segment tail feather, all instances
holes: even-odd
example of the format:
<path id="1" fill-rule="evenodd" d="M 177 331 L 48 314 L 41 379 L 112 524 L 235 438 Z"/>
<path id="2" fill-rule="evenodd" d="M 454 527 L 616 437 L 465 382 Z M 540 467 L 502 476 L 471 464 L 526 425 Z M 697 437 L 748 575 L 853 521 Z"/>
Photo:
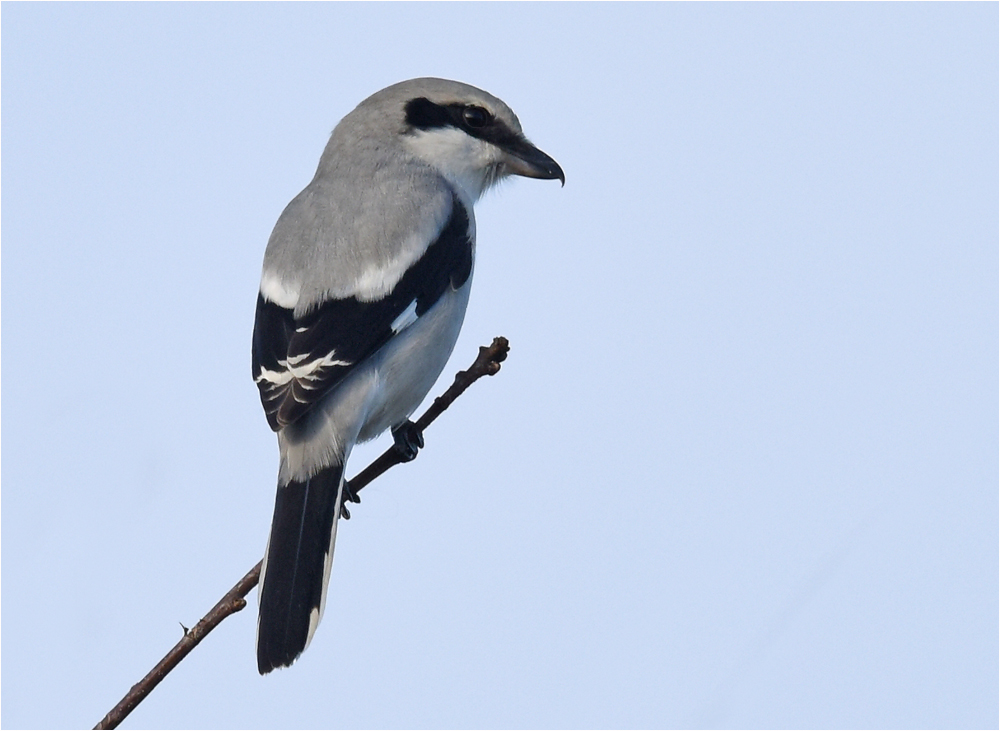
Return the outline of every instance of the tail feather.
<path id="1" fill-rule="evenodd" d="M 343 465 L 332 465 L 304 482 L 293 481 L 278 488 L 270 536 L 261 574 L 257 639 L 258 670 L 263 675 L 276 668 L 291 665 L 308 645 L 323 613 L 327 586 L 332 560 L 343 485 Z"/>

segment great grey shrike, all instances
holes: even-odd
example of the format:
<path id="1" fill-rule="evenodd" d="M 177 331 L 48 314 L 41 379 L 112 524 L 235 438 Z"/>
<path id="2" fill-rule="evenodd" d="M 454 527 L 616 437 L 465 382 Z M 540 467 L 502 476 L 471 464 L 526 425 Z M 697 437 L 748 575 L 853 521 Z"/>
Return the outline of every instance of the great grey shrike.
<path id="1" fill-rule="evenodd" d="M 266 246 L 253 335 L 252 369 L 270 428 L 277 433 L 280 461 L 273 521 L 260 577 L 257 655 L 260 674 L 292 664 L 309 644 L 323 613 L 345 483 L 345 465 L 354 445 L 391 429 L 399 454 L 412 460 L 423 439 L 409 418 L 432 387 L 449 358 L 461 327 L 469 296 L 475 249 L 474 204 L 486 189 L 509 175 L 565 181 L 561 166 L 526 140 L 517 117 L 504 102 L 475 87 L 449 80 L 422 77 L 392 85 L 365 100 L 335 127 L 311 182 L 284 208 Z"/>

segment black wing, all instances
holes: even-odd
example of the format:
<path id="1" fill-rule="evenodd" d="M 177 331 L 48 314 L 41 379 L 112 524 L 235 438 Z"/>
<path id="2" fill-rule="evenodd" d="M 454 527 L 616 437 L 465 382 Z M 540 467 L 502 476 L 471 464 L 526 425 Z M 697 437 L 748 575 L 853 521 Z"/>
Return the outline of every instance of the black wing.
<path id="1" fill-rule="evenodd" d="M 354 297 L 327 301 L 314 310 L 298 318 L 290 310 L 258 297 L 253 339 L 252 370 L 269 424 L 275 432 L 299 419 L 358 364 L 378 350 L 397 332 L 430 309 L 449 287 L 458 288 L 468 280 L 472 269 L 472 242 L 469 235 L 469 216 L 463 204 L 455 198 L 450 217 L 437 239 L 385 297 L 379 300 L 363 302 Z"/>

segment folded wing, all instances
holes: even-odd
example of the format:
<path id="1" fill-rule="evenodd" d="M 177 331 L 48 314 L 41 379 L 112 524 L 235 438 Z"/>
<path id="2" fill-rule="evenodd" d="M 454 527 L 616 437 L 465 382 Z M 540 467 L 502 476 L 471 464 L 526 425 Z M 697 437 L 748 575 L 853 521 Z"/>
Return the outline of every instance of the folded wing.
<path id="1" fill-rule="evenodd" d="M 300 418 L 359 364 L 375 353 L 395 334 L 411 325 L 433 306 L 447 289 L 460 287 L 471 276 L 473 252 L 469 216 L 463 204 L 456 198 L 445 226 L 419 259 L 408 269 L 393 289 L 379 300 L 363 301 L 354 296 L 330 299 L 300 317 L 295 317 L 294 310 L 280 306 L 259 294 L 253 337 L 253 374 L 271 430 L 277 431 Z"/>

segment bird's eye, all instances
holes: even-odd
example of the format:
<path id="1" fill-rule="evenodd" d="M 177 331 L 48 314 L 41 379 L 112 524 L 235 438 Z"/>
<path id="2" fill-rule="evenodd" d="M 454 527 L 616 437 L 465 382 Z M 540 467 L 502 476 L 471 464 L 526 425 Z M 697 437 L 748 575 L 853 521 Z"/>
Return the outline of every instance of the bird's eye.
<path id="1" fill-rule="evenodd" d="M 462 113 L 465 124 L 472 129 L 482 129 L 491 121 L 491 115 L 484 108 L 476 106 L 468 106 L 463 109 Z"/>

